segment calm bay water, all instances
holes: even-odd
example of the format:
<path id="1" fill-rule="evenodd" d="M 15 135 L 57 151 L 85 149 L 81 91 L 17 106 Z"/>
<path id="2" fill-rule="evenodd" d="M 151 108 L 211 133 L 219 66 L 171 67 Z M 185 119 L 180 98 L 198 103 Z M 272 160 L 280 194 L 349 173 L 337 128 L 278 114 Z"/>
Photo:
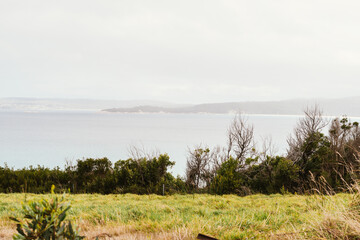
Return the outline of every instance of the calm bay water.
<path id="1" fill-rule="evenodd" d="M 218 145 L 225 146 L 226 142 L 226 131 L 234 116 L 233 115 L 197 114 L 126 114 L 95 112 L 59 112 L 51 113 L 45 112 L 35 113 L 13 112 L 0 112 L 0 165 L 3 166 L 5 162 L 11 167 L 19 168 L 32 165 L 34 166 L 41 165 L 49 167 L 64 166 L 66 159 L 74 162 L 78 159 L 92 157 L 92 158 L 107 157 L 113 162 L 122 159 L 127 159 L 129 147 L 133 145 L 141 146 L 149 150 L 157 149 L 162 153 L 168 153 L 170 157 L 176 164 L 172 172 L 183 176 L 186 164 L 187 148 L 200 144 L 207 145 L 211 147 Z M 260 142 L 262 138 L 271 136 L 280 154 L 285 152 L 286 146 L 286 139 L 291 132 L 299 117 L 295 116 L 274 116 L 252 115 L 247 117 L 249 123 L 254 124 L 256 139 Z"/>

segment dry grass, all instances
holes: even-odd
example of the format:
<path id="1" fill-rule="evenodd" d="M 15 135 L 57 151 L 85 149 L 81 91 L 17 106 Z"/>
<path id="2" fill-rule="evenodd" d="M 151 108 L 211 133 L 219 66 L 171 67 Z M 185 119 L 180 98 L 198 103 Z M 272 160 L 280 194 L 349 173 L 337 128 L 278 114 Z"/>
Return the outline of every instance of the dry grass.
<path id="1" fill-rule="evenodd" d="M 360 239 L 360 195 L 357 193 L 351 195 L 351 199 L 349 204 L 334 204 L 330 202 L 328 203 L 334 205 L 329 209 L 334 209 L 331 211 L 324 209 L 323 218 L 320 222 L 314 222 L 314 226 L 313 229 L 316 237 L 320 239 Z"/>
<path id="2" fill-rule="evenodd" d="M 126 226 L 97 226 L 91 225 L 87 223 L 83 223 L 79 224 L 82 230 L 82 235 L 86 235 L 86 239 L 93 239 L 106 240 L 111 239 L 118 240 L 116 239 L 126 240 L 124 239 L 130 240 L 134 239 L 139 240 L 145 240 L 154 239 L 165 240 L 169 239 L 174 240 L 181 240 L 196 239 L 189 229 L 183 228 L 179 228 L 172 231 L 149 232 L 149 233 L 137 231 L 135 228 L 130 228 Z M 16 225 L 9 224 L 8 225 L 0 227 L 0 239 L 11 239 L 15 232 Z"/>
<path id="3" fill-rule="evenodd" d="M 7 226 L 1 226 L 0 229 L 0 239 L 12 239 L 12 236 L 15 232 L 15 227 L 10 227 L 9 225 Z"/>
<path id="4" fill-rule="evenodd" d="M 189 229 L 179 228 L 172 231 L 149 232 L 149 233 L 144 232 L 140 232 L 135 229 L 132 229 L 125 226 L 93 226 L 82 232 L 89 239 L 96 239 L 97 236 L 100 239 L 158 239 L 166 239 L 181 240 L 194 239 L 195 237 Z"/>

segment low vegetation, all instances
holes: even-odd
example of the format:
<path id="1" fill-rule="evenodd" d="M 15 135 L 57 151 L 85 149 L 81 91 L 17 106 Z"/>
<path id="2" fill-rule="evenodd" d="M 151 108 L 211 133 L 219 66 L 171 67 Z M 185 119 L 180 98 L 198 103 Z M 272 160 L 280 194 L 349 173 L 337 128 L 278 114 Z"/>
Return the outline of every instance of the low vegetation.
<path id="1" fill-rule="evenodd" d="M 81 228 L 81 234 L 92 240 L 97 236 L 108 237 L 112 239 L 194 239 L 199 232 L 222 239 L 244 239 L 249 238 L 266 239 L 270 238 L 277 239 L 299 239 L 312 238 L 332 234 L 328 229 L 336 229 L 332 225 L 337 226 L 336 231 L 342 232 L 346 231 L 353 232 L 349 223 L 355 222 L 347 220 L 352 216 L 347 216 L 349 208 L 358 211 L 359 204 L 354 200 L 358 199 L 356 194 L 340 194 L 329 196 L 313 195 L 309 196 L 288 194 L 284 195 L 277 194 L 273 195 L 254 195 L 243 197 L 232 195 L 225 195 L 221 196 L 204 194 L 184 195 L 177 194 L 169 196 L 121 194 L 112 195 L 85 194 L 67 195 L 66 200 L 72 202 L 72 207 L 68 211 L 68 219 L 76 222 Z M 0 194 L 0 238 L 9 238 L 15 233 L 16 225 L 9 219 L 10 215 L 18 218 L 22 216 L 21 201 L 34 201 L 49 197 L 48 195 L 24 194 Z"/>
<path id="2" fill-rule="evenodd" d="M 17 233 L 13 237 L 14 240 L 29 240 L 33 239 L 54 240 L 68 239 L 69 240 L 80 240 L 85 237 L 78 234 L 78 229 L 69 221 L 65 221 L 67 215 L 67 211 L 71 208 L 70 203 L 65 201 L 65 194 L 60 198 L 54 194 L 54 190 L 55 186 L 53 186 L 51 190 L 51 195 L 49 199 L 43 198 L 40 200 L 29 201 L 22 204 L 22 212 L 23 216 L 19 218 L 10 217 L 16 224 Z"/>

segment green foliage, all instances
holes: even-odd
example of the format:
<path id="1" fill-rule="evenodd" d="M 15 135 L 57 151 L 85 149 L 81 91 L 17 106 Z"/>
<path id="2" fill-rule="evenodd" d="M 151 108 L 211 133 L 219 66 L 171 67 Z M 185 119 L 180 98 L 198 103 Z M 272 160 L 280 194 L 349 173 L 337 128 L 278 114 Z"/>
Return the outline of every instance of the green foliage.
<path id="1" fill-rule="evenodd" d="M 113 170 L 111 161 L 106 158 L 95 159 L 89 158 L 85 160 L 78 160 L 76 170 L 75 177 L 76 175 L 76 181 L 74 185 L 76 189 L 73 191 L 79 192 L 94 193 L 98 192 L 100 193 L 107 194 L 112 193 L 112 191 L 115 187 L 115 180 L 111 174 Z"/>
<path id="2" fill-rule="evenodd" d="M 59 187 L 59 192 L 63 192 L 70 191 L 74 193 L 99 193 L 103 194 L 118 193 L 131 193 L 146 194 L 153 193 L 162 194 L 162 185 L 165 184 L 165 190 L 173 192 L 180 188 L 180 192 L 184 190 L 183 182 L 180 178 L 176 179 L 167 171 L 174 165 L 166 153 L 150 159 L 146 158 L 136 159 L 120 160 L 116 162 L 114 167 L 110 160 L 106 158 L 93 159 L 91 158 L 78 160 L 76 166 L 67 166 L 64 171 L 59 168 L 51 169 L 38 166 L 37 168 L 30 167 L 29 169 L 24 168 L 19 170 L 11 169 L 6 166 L 4 168 L 0 167 L 0 192 L 10 193 L 15 192 L 47 193 L 53 184 Z"/>
<path id="3" fill-rule="evenodd" d="M 276 193 L 280 193 L 283 191 L 295 192 L 296 188 L 298 185 L 299 167 L 290 160 L 280 156 L 270 157 L 272 156 L 267 156 L 265 161 L 251 165 L 245 168 L 240 168 L 238 160 L 231 158 L 223 163 L 220 167 L 212 184 L 212 189 L 215 194 L 226 194 L 235 193 L 241 195 L 245 195 L 254 192 L 269 194 Z M 258 161 L 257 157 L 256 159 L 246 159 L 250 163 Z"/>
<path id="4" fill-rule="evenodd" d="M 281 193 L 285 191 L 295 192 L 297 188 L 299 179 L 299 167 L 290 160 L 280 156 L 271 157 L 267 156 L 265 161 L 264 161 L 258 165 L 254 165 L 248 170 L 250 178 L 250 184 L 252 189 L 258 192 L 269 194 L 274 193 Z"/>
<path id="5" fill-rule="evenodd" d="M 114 172 L 116 180 L 116 185 L 122 193 L 128 192 L 141 194 L 152 193 L 162 194 L 162 184 L 174 184 L 170 182 L 175 180 L 173 176 L 172 176 L 167 172 L 168 168 L 172 167 L 175 163 L 171 161 L 167 154 L 163 154 L 158 157 L 150 159 L 145 158 L 141 158 L 136 160 L 132 159 L 125 160 L 121 160 L 115 163 Z"/>
<path id="6" fill-rule="evenodd" d="M 10 218 L 17 223 L 17 232 L 13 237 L 14 240 L 29 239 L 56 240 L 66 239 L 75 240 L 83 239 L 84 237 L 79 235 L 79 233 L 70 221 L 65 222 L 67 212 L 70 208 L 70 202 L 65 202 L 64 195 L 59 199 L 55 194 L 49 199 L 44 198 L 39 201 L 31 201 L 22 205 L 23 215 L 24 215 L 23 219 Z M 52 193 L 54 189 L 52 186 Z"/>
<path id="7" fill-rule="evenodd" d="M 235 158 L 230 157 L 230 159 L 229 159 L 222 164 L 217 172 L 217 174 L 215 178 L 212 183 L 212 190 L 217 194 L 226 194 L 237 193 L 237 194 L 241 193 L 242 189 L 244 186 L 244 178 L 242 173 L 240 169 L 239 168 L 239 160 L 233 159 Z"/>

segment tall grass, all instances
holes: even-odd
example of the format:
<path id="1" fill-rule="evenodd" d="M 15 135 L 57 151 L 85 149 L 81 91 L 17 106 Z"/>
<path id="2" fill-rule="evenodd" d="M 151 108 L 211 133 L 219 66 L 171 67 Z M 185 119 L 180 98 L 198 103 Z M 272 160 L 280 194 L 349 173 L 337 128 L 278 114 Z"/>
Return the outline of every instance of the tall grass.
<path id="1" fill-rule="evenodd" d="M 317 196 L 319 204 L 319 208 L 322 212 L 322 219 L 313 222 L 313 236 L 319 239 L 360 239 L 360 187 L 359 183 L 355 182 L 351 187 L 349 185 L 348 190 L 352 194 L 348 194 L 348 198 L 341 199 L 341 202 L 334 201 L 330 194 Z"/>

